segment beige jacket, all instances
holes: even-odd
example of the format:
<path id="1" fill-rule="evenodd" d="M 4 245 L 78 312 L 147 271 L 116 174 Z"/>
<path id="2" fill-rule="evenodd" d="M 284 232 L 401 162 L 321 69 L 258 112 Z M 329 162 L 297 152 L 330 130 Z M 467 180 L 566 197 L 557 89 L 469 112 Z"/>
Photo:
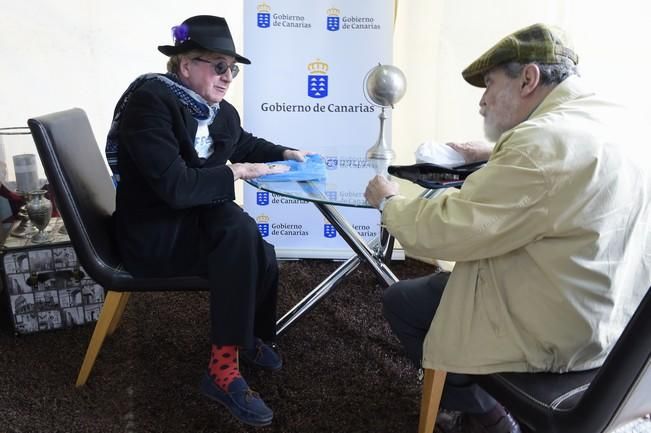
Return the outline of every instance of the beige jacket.
<path id="1" fill-rule="evenodd" d="M 469 177 L 460 190 L 452 190 L 431 200 L 396 197 L 387 203 L 381 219 L 409 253 L 419 256 L 457 261 L 424 344 L 423 366 L 461 373 L 487 373 L 501 371 L 565 371 L 599 367 L 651 283 L 651 185 L 649 152 L 651 135 L 647 126 L 630 120 L 624 109 L 584 90 L 578 77 L 571 77 L 556 87 L 526 121 L 501 136 L 487 165 Z"/>

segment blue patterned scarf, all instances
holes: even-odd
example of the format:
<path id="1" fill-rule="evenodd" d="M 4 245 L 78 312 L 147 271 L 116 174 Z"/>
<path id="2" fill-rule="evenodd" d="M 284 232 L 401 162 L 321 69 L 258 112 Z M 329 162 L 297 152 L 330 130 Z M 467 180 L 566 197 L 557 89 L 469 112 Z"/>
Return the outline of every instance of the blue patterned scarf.
<path id="1" fill-rule="evenodd" d="M 170 90 L 179 100 L 184 107 L 188 109 L 193 117 L 198 120 L 208 120 L 208 126 L 212 123 L 219 109 L 219 104 L 208 105 L 208 102 L 195 92 L 184 86 L 176 76 L 172 74 L 163 74 L 149 73 L 137 77 L 129 86 L 120 98 L 116 106 L 110 129 L 108 133 L 105 151 L 108 163 L 110 168 L 113 173 L 113 177 L 115 185 L 119 182 L 118 159 L 119 138 L 118 133 L 121 116 L 128 103 L 130 96 L 141 86 L 146 82 L 153 79 L 159 80 L 167 86 Z"/>

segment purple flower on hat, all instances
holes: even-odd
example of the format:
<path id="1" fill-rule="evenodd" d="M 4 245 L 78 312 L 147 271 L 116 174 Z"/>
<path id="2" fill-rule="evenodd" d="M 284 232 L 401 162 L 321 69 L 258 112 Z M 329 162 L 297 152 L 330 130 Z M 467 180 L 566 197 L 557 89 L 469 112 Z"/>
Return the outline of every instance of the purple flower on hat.
<path id="1" fill-rule="evenodd" d="M 189 30 L 187 25 L 185 24 L 180 24 L 182 25 L 172 27 L 172 33 L 174 40 L 175 43 L 180 43 L 185 41 L 189 39 Z"/>

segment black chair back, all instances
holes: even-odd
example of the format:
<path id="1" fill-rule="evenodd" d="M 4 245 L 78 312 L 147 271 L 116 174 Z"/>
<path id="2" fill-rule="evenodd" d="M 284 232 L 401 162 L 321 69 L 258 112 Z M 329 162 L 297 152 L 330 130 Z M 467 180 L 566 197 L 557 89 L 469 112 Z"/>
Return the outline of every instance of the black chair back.
<path id="1" fill-rule="evenodd" d="M 651 413 L 651 287 L 645 296 L 602 366 L 593 370 L 561 374 L 547 373 L 503 373 L 474 376 L 479 384 L 512 411 L 515 416 L 533 432 L 550 433 L 600 433 L 614 430 L 620 426 Z"/>
<path id="2" fill-rule="evenodd" d="M 28 119 L 28 123 L 48 180 L 52 188 L 57 206 L 66 226 L 72 244 L 83 267 L 94 280 L 108 289 L 116 291 L 206 290 L 209 286 L 207 280 L 197 277 L 151 278 L 135 278 L 121 267 L 118 251 L 112 238 L 111 215 L 114 211 L 116 191 L 85 112 L 77 108 Z"/>
<path id="3" fill-rule="evenodd" d="M 59 112 L 28 120 L 28 124 L 31 131 L 48 180 L 54 193 L 56 203 L 81 262 L 88 273 L 97 281 L 103 284 L 110 273 L 114 272 L 120 262 L 111 237 L 110 221 L 115 205 L 115 190 L 86 115 L 83 110 L 76 108 L 70 110 Z"/>
<path id="4" fill-rule="evenodd" d="M 597 432 L 613 429 L 629 421 L 651 414 L 651 287 L 645 296 L 604 363 L 572 413 L 568 413 L 568 419 L 563 421 L 569 426 L 580 425 L 583 431 Z"/>

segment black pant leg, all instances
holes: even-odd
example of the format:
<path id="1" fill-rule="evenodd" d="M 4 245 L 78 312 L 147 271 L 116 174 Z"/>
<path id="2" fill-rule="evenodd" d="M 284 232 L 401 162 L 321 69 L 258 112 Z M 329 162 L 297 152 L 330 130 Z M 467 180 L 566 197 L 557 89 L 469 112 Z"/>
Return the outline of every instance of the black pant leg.
<path id="1" fill-rule="evenodd" d="M 279 272 L 274 246 L 263 240 L 266 259 L 266 267 L 261 276 L 258 288 L 257 303 L 254 322 L 254 335 L 265 341 L 275 341 L 276 332 L 277 297 Z"/>
<path id="2" fill-rule="evenodd" d="M 424 277 L 400 281 L 386 289 L 383 299 L 383 312 L 392 329 L 403 345 L 409 358 L 413 361 L 416 366 L 420 367 L 423 354 L 423 343 L 441 299 L 450 274 L 442 272 Z M 451 410 L 456 410 L 471 413 L 484 413 L 495 407 L 496 401 L 485 391 L 471 380 L 468 375 L 448 373 L 441 403 L 441 407 Z"/>
<path id="3" fill-rule="evenodd" d="M 247 347 L 254 347 L 254 335 L 270 341 L 275 335 L 276 304 L 278 273 L 275 253 L 272 246 L 261 237 L 256 222 L 238 206 L 234 203 L 226 203 L 218 206 L 207 208 L 202 214 L 202 226 L 206 236 L 200 241 L 206 254 L 205 264 L 208 277 L 213 287 L 210 294 L 211 326 L 211 336 L 213 344 L 222 345 L 237 345 Z"/>
<path id="4" fill-rule="evenodd" d="M 439 273 L 419 278 L 399 281 L 387 288 L 383 297 L 383 312 L 391 327 L 402 343 L 409 358 L 413 361 L 415 365 L 420 366 L 423 352 L 423 343 L 441 299 L 449 274 L 445 273 Z"/>

